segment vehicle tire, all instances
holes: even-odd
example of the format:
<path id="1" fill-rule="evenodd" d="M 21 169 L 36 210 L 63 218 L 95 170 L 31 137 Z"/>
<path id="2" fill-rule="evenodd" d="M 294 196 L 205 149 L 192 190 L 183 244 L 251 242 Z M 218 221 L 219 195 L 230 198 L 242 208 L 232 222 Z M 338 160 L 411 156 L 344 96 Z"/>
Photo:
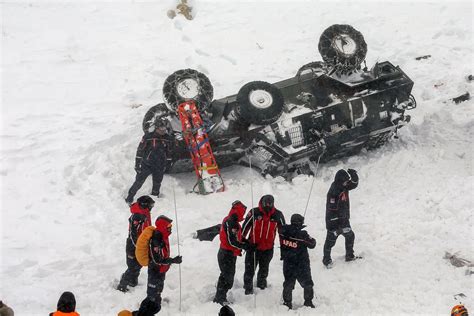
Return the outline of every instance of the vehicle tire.
<path id="1" fill-rule="evenodd" d="M 311 62 L 300 67 L 296 74 L 297 77 L 302 75 L 304 71 L 310 71 L 317 75 L 324 74 L 322 73 L 327 73 L 327 68 L 325 63 L 321 61 L 317 61 L 315 62 Z"/>
<path id="2" fill-rule="evenodd" d="M 279 118 L 283 110 L 284 100 L 282 93 L 277 87 L 269 83 L 261 81 L 254 81 L 246 84 L 240 89 L 237 95 L 237 102 L 236 113 L 238 118 L 247 123 L 251 124 L 264 125 L 271 124 Z"/>
<path id="3" fill-rule="evenodd" d="M 340 72 L 345 73 L 358 69 L 365 58 L 367 51 L 367 45 L 362 34 L 351 26 L 343 24 L 342 25 L 336 24 L 327 28 L 322 34 L 319 40 L 318 49 L 323 59 L 326 63 Z"/>
<path id="4" fill-rule="evenodd" d="M 142 124 L 142 128 L 145 133 L 149 132 L 153 129 L 154 125 L 156 119 L 161 117 L 166 116 L 169 114 L 169 110 L 166 105 L 165 103 L 159 103 L 148 110 L 145 115 Z"/>
<path id="5" fill-rule="evenodd" d="M 202 73 L 192 69 L 183 69 L 175 72 L 166 78 L 163 88 L 163 94 L 166 101 L 172 110 L 176 111 L 179 105 L 183 102 L 191 100 L 195 100 L 199 109 L 204 109 L 211 103 L 213 96 L 213 88 L 211 83 L 207 76 Z"/>

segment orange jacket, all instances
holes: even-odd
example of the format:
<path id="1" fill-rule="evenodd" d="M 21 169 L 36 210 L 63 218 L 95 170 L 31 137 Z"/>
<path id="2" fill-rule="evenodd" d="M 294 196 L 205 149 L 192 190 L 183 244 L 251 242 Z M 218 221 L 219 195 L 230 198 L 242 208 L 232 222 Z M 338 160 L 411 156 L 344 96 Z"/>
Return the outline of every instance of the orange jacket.
<path id="1" fill-rule="evenodd" d="M 80 314 L 76 312 L 69 312 L 67 313 L 59 311 L 57 311 L 53 313 L 50 313 L 50 316 L 80 316 Z"/>

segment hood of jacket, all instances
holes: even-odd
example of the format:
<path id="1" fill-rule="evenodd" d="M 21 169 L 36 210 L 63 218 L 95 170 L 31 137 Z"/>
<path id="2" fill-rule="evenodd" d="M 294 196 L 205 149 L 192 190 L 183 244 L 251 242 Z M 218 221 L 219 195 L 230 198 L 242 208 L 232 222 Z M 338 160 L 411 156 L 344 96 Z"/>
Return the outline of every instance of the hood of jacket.
<path id="1" fill-rule="evenodd" d="M 148 216 L 150 215 L 150 210 L 148 208 L 142 209 L 137 202 L 136 202 L 132 204 L 130 208 L 131 213 L 136 214 L 140 214 Z"/>
<path id="2" fill-rule="evenodd" d="M 334 179 L 334 183 L 339 187 L 343 187 L 343 183 L 351 179 L 351 177 L 347 171 L 343 169 L 340 169 L 336 174 Z"/>
<path id="3" fill-rule="evenodd" d="M 245 205 L 244 205 L 240 202 L 232 206 L 231 210 L 229 212 L 228 217 L 230 217 L 235 214 L 236 215 L 239 222 L 243 220 L 244 218 L 245 213 L 246 209 Z"/>
<path id="4" fill-rule="evenodd" d="M 263 195 L 259 201 L 259 208 L 264 214 L 269 216 L 275 213 L 274 200 L 273 196 L 269 195 Z M 263 204 L 263 200 L 270 197 L 273 201 L 271 210 L 267 212 L 264 207 Z"/>
<path id="5" fill-rule="evenodd" d="M 57 304 L 57 309 L 58 311 L 67 313 L 75 311 L 76 303 L 75 297 L 73 293 L 69 292 L 64 292 L 60 297 Z"/>
<path id="6" fill-rule="evenodd" d="M 171 233 L 168 231 L 168 227 L 172 222 L 173 221 L 169 218 L 163 215 L 161 215 L 156 219 L 155 224 L 156 230 L 160 232 L 164 238 L 168 238 Z"/>

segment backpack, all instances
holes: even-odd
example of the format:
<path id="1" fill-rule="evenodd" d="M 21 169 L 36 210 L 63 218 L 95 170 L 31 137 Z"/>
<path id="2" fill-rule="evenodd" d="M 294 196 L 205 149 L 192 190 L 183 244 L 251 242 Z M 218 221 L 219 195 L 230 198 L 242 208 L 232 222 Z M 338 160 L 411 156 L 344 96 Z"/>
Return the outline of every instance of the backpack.
<path id="1" fill-rule="evenodd" d="M 149 262 L 149 258 L 148 249 L 149 241 L 153 235 L 155 228 L 154 226 L 147 226 L 140 235 L 136 243 L 135 256 L 137 260 L 141 266 L 148 266 Z"/>

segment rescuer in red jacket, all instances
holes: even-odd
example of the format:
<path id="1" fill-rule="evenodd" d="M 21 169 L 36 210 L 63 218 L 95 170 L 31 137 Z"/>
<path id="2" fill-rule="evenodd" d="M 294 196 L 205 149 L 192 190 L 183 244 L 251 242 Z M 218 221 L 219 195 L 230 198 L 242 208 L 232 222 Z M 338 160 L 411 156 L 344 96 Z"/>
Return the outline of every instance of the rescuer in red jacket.
<path id="1" fill-rule="evenodd" d="M 220 304 L 224 304 L 227 303 L 227 293 L 233 286 L 235 271 L 236 257 L 241 255 L 241 249 L 248 250 L 251 246 L 250 244 L 242 240 L 242 235 L 240 222 L 244 219 L 245 212 L 247 208 L 241 201 L 234 201 L 228 215 L 224 218 L 221 226 L 219 235 L 220 239 L 220 248 L 218 252 L 218 259 L 219 267 L 221 272 L 218 281 L 216 294 L 213 301 Z"/>
<path id="2" fill-rule="evenodd" d="M 139 236 L 145 228 L 151 225 L 151 217 L 150 213 L 155 203 L 151 197 L 147 196 L 141 196 L 136 203 L 133 203 L 130 208 L 131 215 L 129 218 L 129 231 L 126 243 L 126 256 L 127 270 L 122 274 L 121 279 L 116 289 L 123 292 L 128 292 L 128 286 L 134 287 L 137 285 L 140 272 L 142 266 L 138 262 L 135 255 L 136 244 Z"/>
<path id="3" fill-rule="evenodd" d="M 263 195 L 259 202 L 259 206 L 250 210 L 243 224 L 243 236 L 248 239 L 251 244 L 255 245 L 255 248 L 246 252 L 245 262 L 244 287 L 246 295 L 253 293 L 253 279 L 257 265 L 259 269 L 257 276 L 257 287 L 264 290 L 267 286 L 267 278 L 269 270 L 269 265 L 273 255 L 273 250 L 275 237 L 285 223 L 283 213 L 274 207 L 274 197 L 271 195 Z"/>

